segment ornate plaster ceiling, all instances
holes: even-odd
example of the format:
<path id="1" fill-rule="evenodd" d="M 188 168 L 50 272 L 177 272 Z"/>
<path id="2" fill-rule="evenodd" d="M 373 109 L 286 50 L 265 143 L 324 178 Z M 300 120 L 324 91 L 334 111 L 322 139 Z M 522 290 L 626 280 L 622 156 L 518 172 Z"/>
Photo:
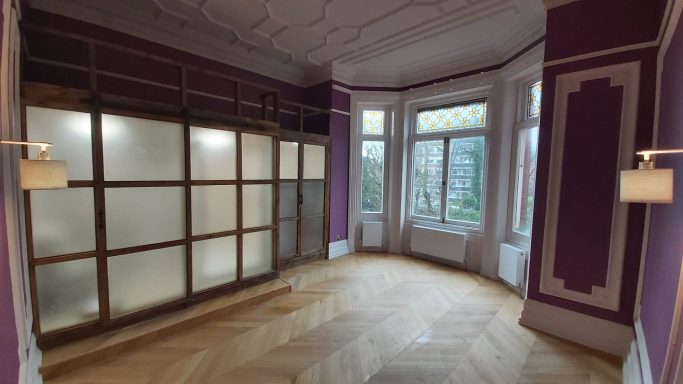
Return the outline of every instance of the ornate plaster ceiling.
<path id="1" fill-rule="evenodd" d="M 502 62 L 544 34 L 545 22 L 545 8 L 541 0 L 116 0 L 31 0 L 32 7 L 79 19 L 125 32 L 300 85 L 309 85 L 332 78 L 354 85 L 402 86 Z"/>

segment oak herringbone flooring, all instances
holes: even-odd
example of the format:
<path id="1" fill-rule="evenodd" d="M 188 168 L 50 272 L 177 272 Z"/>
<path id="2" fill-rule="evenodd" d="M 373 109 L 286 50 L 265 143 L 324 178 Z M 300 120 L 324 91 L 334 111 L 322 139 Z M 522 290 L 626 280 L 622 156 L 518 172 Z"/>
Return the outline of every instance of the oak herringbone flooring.
<path id="1" fill-rule="evenodd" d="M 408 257 L 383 254 L 355 254 L 328 261 L 320 261 L 282 273 L 282 278 L 292 284 L 293 292 L 190 329 L 184 332 L 56 378 L 51 383 L 386 383 L 618 383 L 621 379 L 621 362 L 616 359 L 564 341 L 526 329 L 516 323 L 522 309 L 522 301 L 505 287 L 474 274 Z"/>

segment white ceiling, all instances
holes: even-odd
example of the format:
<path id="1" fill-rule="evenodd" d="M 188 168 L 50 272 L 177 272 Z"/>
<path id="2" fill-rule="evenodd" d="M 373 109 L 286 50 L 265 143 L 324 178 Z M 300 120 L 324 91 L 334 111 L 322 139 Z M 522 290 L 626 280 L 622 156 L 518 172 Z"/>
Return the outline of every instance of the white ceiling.
<path id="1" fill-rule="evenodd" d="M 116 0 L 30 0 L 32 7 L 98 24 L 234 65 L 299 85 L 310 85 L 332 78 L 353 85 L 402 86 L 500 63 L 545 34 L 545 8 L 541 0 Z"/>

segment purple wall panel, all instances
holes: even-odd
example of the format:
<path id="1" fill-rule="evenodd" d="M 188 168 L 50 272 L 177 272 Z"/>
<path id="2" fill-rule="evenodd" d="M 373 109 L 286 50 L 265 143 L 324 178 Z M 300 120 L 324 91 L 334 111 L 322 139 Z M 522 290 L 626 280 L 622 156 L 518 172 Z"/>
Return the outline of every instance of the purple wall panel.
<path id="1" fill-rule="evenodd" d="M 331 108 L 335 109 L 339 111 L 350 112 L 350 94 L 332 88 L 332 93 Z"/>
<path id="2" fill-rule="evenodd" d="M 641 319 L 654 380 L 658 383 L 664 371 L 664 362 L 673 321 L 673 315 L 683 254 L 683 196 L 680 191 L 683 190 L 683 156 L 661 156 L 656 159 L 658 168 L 674 168 L 676 193 L 672 205 L 652 205 L 650 228 L 643 280 L 641 303 Z M 665 57 L 662 77 L 658 140 L 658 147 L 663 148 L 683 148 L 683 109 L 680 104 L 683 99 L 683 24 L 679 23 Z M 680 353 L 680 339 L 677 354 Z"/>
<path id="3" fill-rule="evenodd" d="M 17 384 L 19 377 L 19 371 L 18 338 L 14 310 L 13 297 L 11 283 L 11 273 L 9 265 L 9 257 L 4 200 L 4 177 L 0 182 L 0 200 L 4 204 L 0 204 L 0 384 Z M 4 13 L 0 18 L 0 43 L 2 39 L 4 20 Z M 4 9 L 4 4 L 7 0 L 0 2 L 1 9 Z M 0 169 L 2 169 L 2 160 L 0 157 Z M 0 109 L 0 115 L 6 112 Z M 2 47 L 3 52 L 6 47 Z"/>
<path id="4" fill-rule="evenodd" d="M 531 299 L 608 320 L 628 325 L 633 324 L 633 313 L 637 288 L 641 245 L 642 245 L 645 209 L 642 205 L 632 204 L 629 209 L 626 249 L 624 260 L 624 270 L 622 278 L 622 291 L 619 311 L 616 312 L 540 293 L 541 259 L 543 244 L 548 180 L 554 109 L 555 77 L 562 74 L 627 62 L 641 61 L 640 91 L 636 137 L 636 148 L 646 148 L 651 146 L 654 111 L 657 48 L 655 47 L 594 58 L 545 68 L 543 76 L 544 90 L 539 138 L 539 144 L 536 197 L 531 248 L 528 295 Z M 572 172 L 580 172 L 585 175 L 584 185 L 586 189 L 592 188 L 594 184 L 602 182 L 606 175 L 596 172 L 590 172 L 578 165 L 571 167 Z M 597 105 L 604 106 L 602 100 L 596 100 Z M 574 163 L 576 159 L 572 158 L 567 161 Z"/>
<path id="5" fill-rule="evenodd" d="M 618 149 L 624 86 L 612 87 L 608 78 L 584 82 L 580 91 L 570 94 L 568 104 L 561 187 L 556 245 L 555 276 L 565 280 L 565 288 L 584 293 L 591 294 L 593 285 L 605 287 L 608 268 L 613 209 L 614 194 L 619 153 Z M 600 175 L 600 179 L 591 181 L 591 187 L 587 189 L 586 180 L 587 173 Z"/>
<path id="6" fill-rule="evenodd" d="M 611 48 L 656 40 L 666 5 L 666 0 L 603 0 L 599 1 L 585 0 L 580 0 L 564 6 L 551 9 L 547 13 L 546 44 L 545 56 L 548 61 Z"/>
<path id="7" fill-rule="evenodd" d="M 338 241 L 335 236 L 340 236 L 340 240 L 344 240 L 348 238 L 348 190 L 350 128 L 350 116 L 332 112 L 330 127 L 331 149 L 331 167 L 330 222 L 330 242 Z"/>

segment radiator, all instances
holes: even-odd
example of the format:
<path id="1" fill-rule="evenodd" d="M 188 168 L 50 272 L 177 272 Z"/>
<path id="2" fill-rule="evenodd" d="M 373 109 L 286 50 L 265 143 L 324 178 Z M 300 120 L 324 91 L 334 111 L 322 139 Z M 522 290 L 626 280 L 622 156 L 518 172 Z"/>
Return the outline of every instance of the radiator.
<path id="1" fill-rule="evenodd" d="M 372 222 L 364 221 L 362 224 L 362 247 L 382 247 L 383 229 L 383 222 Z"/>
<path id="2" fill-rule="evenodd" d="M 465 261 L 466 240 L 464 234 L 445 230 L 435 229 L 418 226 L 413 226 L 411 232 L 411 252 L 453 261 L 461 263 Z"/>
<path id="3" fill-rule="evenodd" d="M 525 271 L 526 267 L 527 251 L 506 243 L 501 243 L 500 247 L 499 268 L 498 276 L 514 287 L 520 287 L 524 285 L 525 281 Z"/>

